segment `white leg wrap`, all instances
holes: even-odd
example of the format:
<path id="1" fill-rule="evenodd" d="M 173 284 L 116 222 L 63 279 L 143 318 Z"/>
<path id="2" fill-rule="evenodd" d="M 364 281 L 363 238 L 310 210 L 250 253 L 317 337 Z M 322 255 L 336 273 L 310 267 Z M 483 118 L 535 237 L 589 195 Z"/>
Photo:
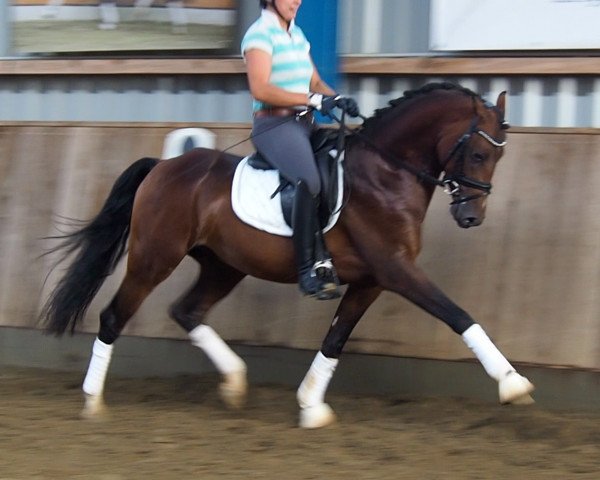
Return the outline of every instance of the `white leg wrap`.
<path id="1" fill-rule="evenodd" d="M 336 368 L 338 363 L 338 359 L 327 358 L 319 351 L 297 392 L 297 399 L 301 408 L 309 408 L 324 403 L 325 392 Z"/>
<path id="2" fill-rule="evenodd" d="M 113 345 L 105 344 L 97 338 L 93 344 L 92 355 L 86 376 L 83 385 L 83 390 L 86 394 L 94 396 L 101 396 L 103 392 L 107 371 L 112 357 Z"/>
<path id="3" fill-rule="evenodd" d="M 516 370 L 507 360 L 492 342 L 479 324 L 474 324 L 463 333 L 462 337 L 467 346 L 472 350 L 490 377 L 498 381 L 502 379 L 510 372 Z"/>
<path id="4" fill-rule="evenodd" d="M 246 372 L 246 364 L 223 340 L 209 325 L 201 325 L 190 331 L 189 336 L 192 344 L 202 349 L 214 364 L 221 374 L 226 374 L 243 371 Z"/>
<path id="5" fill-rule="evenodd" d="M 527 404 L 533 403 L 534 401 L 529 394 L 534 390 L 533 384 L 526 378 L 517 373 L 514 368 L 501 353 L 488 337 L 480 325 L 474 324 L 465 331 L 462 336 L 466 344 L 475 354 L 490 377 L 494 378 L 498 382 L 500 403 Z"/>

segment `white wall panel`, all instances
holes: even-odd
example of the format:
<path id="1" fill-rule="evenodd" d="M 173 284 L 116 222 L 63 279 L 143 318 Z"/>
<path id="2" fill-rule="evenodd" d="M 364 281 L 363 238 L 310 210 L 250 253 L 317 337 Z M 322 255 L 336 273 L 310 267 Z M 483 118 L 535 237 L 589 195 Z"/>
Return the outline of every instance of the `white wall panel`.
<path id="1" fill-rule="evenodd" d="M 600 3 L 595 0 L 431 0 L 432 10 L 430 34 L 432 50 L 450 51 L 529 50 L 583 49 L 600 49 Z"/>

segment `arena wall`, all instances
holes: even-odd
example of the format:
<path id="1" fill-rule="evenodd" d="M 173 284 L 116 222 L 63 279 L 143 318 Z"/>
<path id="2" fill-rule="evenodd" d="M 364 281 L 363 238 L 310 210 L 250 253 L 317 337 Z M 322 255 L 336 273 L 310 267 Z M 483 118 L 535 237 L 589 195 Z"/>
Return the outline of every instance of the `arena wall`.
<path id="1" fill-rule="evenodd" d="M 420 262 L 434 281 L 483 324 L 507 356 L 537 384 L 536 400 L 544 405 L 599 407 L 600 327 L 599 269 L 600 259 L 599 193 L 600 63 L 595 52 L 548 52 L 540 56 L 533 52 L 465 55 L 463 51 L 440 55 L 429 50 L 430 0 L 345 0 L 339 4 L 340 91 L 356 97 L 365 116 L 407 91 L 431 81 L 454 80 L 492 100 L 503 90 L 509 91 L 510 145 L 496 175 L 484 226 L 466 231 L 453 225 L 443 193 L 437 193 L 425 225 L 425 243 Z M 122 265 L 101 290 L 76 336 L 57 339 L 44 336 L 36 322 L 37 311 L 59 274 L 46 277 L 54 258 L 39 256 L 53 243 L 42 238 L 59 232 L 62 217 L 89 218 L 96 213 L 117 175 L 137 157 L 161 154 L 165 137 L 172 129 L 202 126 L 216 133 L 217 148 L 225 148 L 247 137 L 251 105 L 243 61 L 238 55 L 220 58 L 82 58 L 71 57 L 3 58 L 0 64 L 0 364 L 85 370 L 100 311 L 117 287 L 122 274 Z M 469 395 L 496 399 L 495 387 L 461 342 L 448 328 L 396 296 L 384 294 L 371 308 L 351 338 L 332 387 L 357 392 Z M 209 321 L 248 362 L 250 379 L 288 383 L 297 386 L 329 325 L 335 306 L 302 299 L 295 288 L 247 279 L 215 310 Z M 195 264 L 185 261 L 170 279 L 153 293 L 128 327 L 115 352 L 110 374 L 143 375 L 205 372 L 213 367 L 185 339 L 183 332 L 167 318 L 167 305 L 188 285 L 195 273 Z M 0 9 L 0 55 L 12 57 L 8 8 Z M 254 2 L 239 2 L 239 33 L 254 19 L 259 9 Z M 230 0 L 194 0 L 196 7 L 230 8 Z M 233 150 L 241 155 L 250 149 L 246 142 Z M 45 4 L 46 0 L 17 0 L 21 4 Z M 86 0 L 71 0 L 69 4 L 90 3 Z"/>
<path id="2" fill-rule="evenodd" d="M 600 263 L 600 194 L 597 186 L 600 182 L 600 130 L 514 129 L 509 134 L 509 145 L 497 172 L 484 226 L 464 231 L 455 225 L 448 212 L 447 199 L 441 191 L 436 194 L 424 227 L 424 249 L 419 262 L 437 284 L 484 325 L 506 355 L 517 363 L 600 370 L 600 279 L 598 267 Z M 66 218 L 88 219 L 97 212 L 118 174 L 136 159 L 148 155 L 160 156 L 165 137 L 171 130 L 189 125 L 174 124 L 26 123 L 0 123 L 0 312 L 0 326 L 37 330 L 36 313 L 60 272 L 60 268 L 47 278 L 54 256 L 39 257 L 53 242 L 43 238 L 59 233 Z M 258 345 L 318 350 L 337 304 L 302 299 L 294 285 L 283 286 L 247 278 L 214 312 L 208 321 L 228 340 L 237 345 Z M 462 342 L 444 325 L 397 296 L 385 294 L 370 308 L 346 347 L 347 352 L 406 357 L 451 360 L 472 358 Z M 176 273 L 155 291 L 127 327 L 126 336 L 177 339 L 186 338 L 180 328 L 167 318 L 167 306 L 185 289 L 196 273 L 194 262 L 185 260 Z M 114 293 L 122 275 L 122 266 L 102 289 L 81 326 L 81 332 L 96 333 L 99 311 Z M 218 149 L 228 147 L 248 136 L 248 124 L 203 124 L 216 135 Z M 232 151 L 243 155 L 251 148 L 247 141 Z"/>

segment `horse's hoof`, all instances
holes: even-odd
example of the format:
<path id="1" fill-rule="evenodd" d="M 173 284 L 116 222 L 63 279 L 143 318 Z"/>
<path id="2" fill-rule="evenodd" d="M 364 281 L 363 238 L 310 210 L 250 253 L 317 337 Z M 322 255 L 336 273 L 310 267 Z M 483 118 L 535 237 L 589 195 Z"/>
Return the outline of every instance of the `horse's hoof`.
<path id="1" fill-rule="evenodd" d="M 336 421 L 336 415 L 328 404 L 324 403 L 321 403 L 314 406 L 301 408 L 300 412 L 299 425 L 302 428 L 312 429 L 321 428 L 330 425 Z"/>
<path id="2" fill-rule="evenodd" d="M 80 418 L 87 420 L 103 420 L 108 416 L 106 406 L 103 400 L 103 396 L 91 395 L 86 394 L 84 407 L 80 414 Z"/>
<path id="3" fill-rule="evenodd" d="M 535 401 L 531 395 L 527 394 L 524 395 L 516 398 L 509 403 L 512 405 L 530 405 L 535 403 Z"/>
<path id="4" fill-rule="evenodd" d="M 223 375 L 224 380 L 219 387 L 220 397 L 227 407 L 234 409 L 240 409 L 245 405 L 247 394 L 248 384 L 247 386 L 246 370 L 234 372 Z"/>
<path id="5" fill-rule="evenodd" d="M 500 403 L 505 404 L 525 405 L 534 403 L 534 401 L 530 394 L 535 388 L 533 384 L 526 378 L 522 376 L 515 371 L 511 371 L 499 383 L 499 391 Z"/>

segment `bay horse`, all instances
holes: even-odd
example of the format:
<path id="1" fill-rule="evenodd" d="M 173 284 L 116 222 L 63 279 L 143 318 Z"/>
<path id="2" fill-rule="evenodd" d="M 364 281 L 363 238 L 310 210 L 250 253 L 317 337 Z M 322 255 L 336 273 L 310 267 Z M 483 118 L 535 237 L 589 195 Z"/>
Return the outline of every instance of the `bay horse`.
<path id="1" fill-rule="evenodd" d="M 498 382 L 501 403 L 531 403 L 532 384 L 514 369 L 477 323 L 438 288 L 414 262 L 421 248 L 421 227 L 436 186 L 444 186 L 451 199 L 451 213 L 459 227 L 468 228 L 482 223 L 494 169 L 506 146 L 505 92 L 500 93 L 494 106 L 466 88 L 448 83 L 433 83 L 408 93 L 381 109 L 348 136 L 345 150 L 346 191 L 352 191 L 335 225 L 324 237 L 342 283 L 348 285 L 321 348 L 297 391 L 301 427 L 314 428 L 327 425 L 336 419 L 332 409 L 323 399 L 346 341 L 363 314 L 384 289 L 397 293 L 447 324 L 471 349 L 489 375 Z M 152 290 L 169 276 L 187 254 L 198 262 L 201 273 L 188 291 L 170 307 L 170 316 L 188 333 L 192 344 L 202 349 L 222 375 L 220 394 L 229 406 L 241 406 L 247 391 L 246 363 L 204 321 L 212 306 L 229 294 L 246 275 L 288 284 L 296 281 L 293 246 L 290 238 L 267 233 L 241 222 L 231 208 L 232 178 L 240 157 L 214 150 L 194 149 L 166 162 L 144 157 L 131 165 L 119 176 L 98 216 L 63 238 L 55 250 L 78 254 L 52 292 L 40 314 L 48 332 L 60 335 L 76 327 L 104 280 L 111 273 L 129 246 L 126 274 L 116 294 L 100 314 L 100 326 L 83 386 L 85 396 L 84 417 L 94 417 L 102 414 L 104 384 L 114 344 L 125 325 Z"/>

